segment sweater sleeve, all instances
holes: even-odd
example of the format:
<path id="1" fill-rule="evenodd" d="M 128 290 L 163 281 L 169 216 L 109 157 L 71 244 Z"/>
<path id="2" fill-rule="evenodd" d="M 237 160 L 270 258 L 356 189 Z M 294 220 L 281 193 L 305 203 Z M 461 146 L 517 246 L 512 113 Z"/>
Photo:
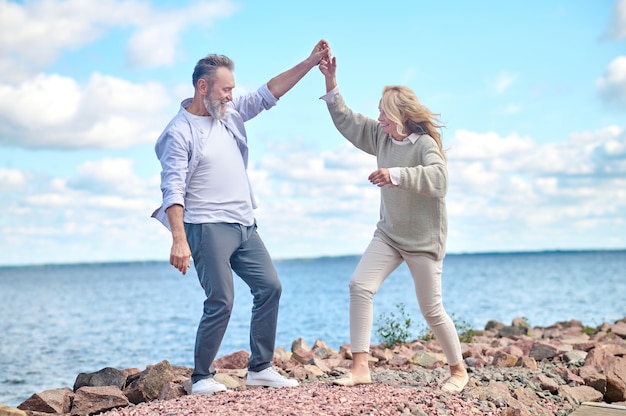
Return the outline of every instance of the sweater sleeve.
<path id="1" fill-rule="evenodd" d="M 421 150 L 420 154 L 422 163 L 416 166 L 401 168 L 401 178 L 398 186 L 402 189 L 415 192 L 429 197 L 444 198 L 447 192 L 447 172 L 446 163 L 442 156 L 436 143 L 431 137 L 422 135 L 416 144 L 420 146 Z"/>
<path id="2" fill-rule="evenodd" d="M 338 89 L 322 97 L 327 104 L 333 122 L 338 131 L 357 148 L 369 154 L 376 155 L 379 140 L 385 136 L 378 122 L 359 113 L 352 111 L 346 104 Z"/>

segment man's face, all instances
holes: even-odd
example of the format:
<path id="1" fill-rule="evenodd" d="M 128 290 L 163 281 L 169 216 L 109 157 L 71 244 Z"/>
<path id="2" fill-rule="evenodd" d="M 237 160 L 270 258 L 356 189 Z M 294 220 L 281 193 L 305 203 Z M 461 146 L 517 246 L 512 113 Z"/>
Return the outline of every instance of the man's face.
<path id="1" fill-rule="evenodd" d="M 232 92 L 234 88 L 234 77 L 232 73 L 228 68 L 221 67 L 216 70 L 213 80 L 213 83 L 209 87 L 208 93 L 204 98 L 204 103 L 207 110 L 211 115 L 219 120 L 223 118 L 226 112 L 226 106 L 228 102 L 232 101 Z"/>

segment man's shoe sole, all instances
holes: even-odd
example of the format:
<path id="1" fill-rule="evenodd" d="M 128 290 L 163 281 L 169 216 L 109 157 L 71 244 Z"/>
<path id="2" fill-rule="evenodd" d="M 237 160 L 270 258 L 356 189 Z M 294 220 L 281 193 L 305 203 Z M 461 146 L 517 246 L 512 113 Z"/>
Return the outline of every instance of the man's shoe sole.
<path id="1" fill-rule="evenodd" d="M 298 387 L 299 384 L 291 385 L 293 384 L 277 384 L 269 382 L 257 381 L 253 381 L 251 382 L 246 382 L 246 387 L 270 387 L 274 388 L 293 387 Z"/>

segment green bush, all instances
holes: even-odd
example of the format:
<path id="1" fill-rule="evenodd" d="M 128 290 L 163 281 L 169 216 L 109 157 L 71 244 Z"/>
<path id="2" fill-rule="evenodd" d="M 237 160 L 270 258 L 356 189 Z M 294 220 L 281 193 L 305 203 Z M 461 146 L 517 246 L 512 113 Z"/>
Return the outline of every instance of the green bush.
<path id="1" fill-rule="evenodd" d="M 480 332 L 473 329 L 470 324 L 466 321 L 456 317 L 453 312 L 451 316 L 458 333 L 460 341 L 464 343 L 471 343 L 474 336 L 480 334 Z"/>
<path id="2" fill-rule="evenodd" d="M 398 315 L 392 312 L 388 314 L 382 313 L 378 319 L 376 331 L 386 347 L 391 347 L 395 345 L 408 342 L 411 336 L 410 328 L 412 324 L 412 319 L 406 314 L 404 303 L 400 303 L 396 305 L 398 311 Z M 482 334 L 481 332 L 474 330 L 468 322 L 461 319 L 452 314 L 451 317 L 459 335 L 460 341 L 464 343 L 471 343 L 474 336 Z M 419 331 L 417 339 L 424 341 L 429 341 L 434 339 L 434 335 L 427 325 L 423 325 Z"/>
<path id="3" fill-rule="evenodd" d="M 407 315 L 403 302 L 396 305 L 398 312 L 398 316 L 392 312 L 388 314 L 384 313 L 378 318 L 377 327 L 377 333 L 382 340 L 386 347 L 391 347 L 395 345 L 407 342 L 411 336 L 410 329 L 412 323 L 411 318 Z"/>

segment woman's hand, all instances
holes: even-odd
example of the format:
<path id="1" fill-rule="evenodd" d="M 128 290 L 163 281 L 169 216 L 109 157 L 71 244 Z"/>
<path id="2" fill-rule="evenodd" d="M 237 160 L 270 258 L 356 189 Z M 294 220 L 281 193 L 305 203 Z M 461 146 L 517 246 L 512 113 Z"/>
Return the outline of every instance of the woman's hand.
<path id="1" fill-rule="evenodd" d="M 335 77 L 336 69 L 336 58 L 328 56 L 328 57 L 322 59 L 319 64 L 319 68 L 321 72 L 325 77 L 326 83 L 326 92 L 330 92 L 332 90 L 337 87 L 336 76 Z"/>
<path id="2" fill-rule="evenodd" d="M 336 69 L 336 57 L 332 57 L 328 56 L 323 58 L 322 59 L 319 64 L 319 68 L 322 74 L 326 77 L 335 77 Z"/>
<path id="3" fill-rule="evenodd" d="M 368 178 L 371 183 L 380 187 L 390 184 L 392 184 L 390 174 L 388 168 L 380 168 L 370 174 Z"/>

